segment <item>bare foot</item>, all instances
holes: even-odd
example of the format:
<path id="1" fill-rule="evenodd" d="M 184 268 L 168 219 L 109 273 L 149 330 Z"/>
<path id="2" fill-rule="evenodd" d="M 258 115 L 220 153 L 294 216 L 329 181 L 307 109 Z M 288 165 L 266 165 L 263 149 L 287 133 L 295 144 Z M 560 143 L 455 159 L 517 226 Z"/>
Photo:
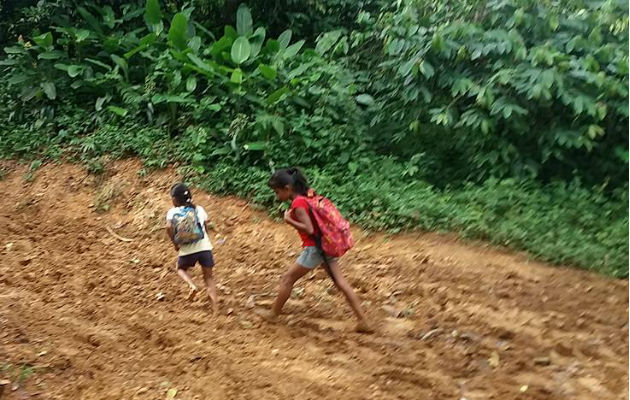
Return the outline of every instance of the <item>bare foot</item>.
<path id="1" fill-rule="evenodd" d="M 360 333 L 372 334 L 374 331 L 367 322 L 368 321 L 363 320 L 359 321 L 355 327 L 355 332 Z"/>
<path id="2" fill-rule="evenodd" d="M 193 301 L 198 291 L 198 288 L 195 286 L 191 286 L 190 289 L 189 293 L 186 300 Z"/>
<path id="3" fill-rule="evenodd" d="M 216 299 L 216 295 L 215 295 L 209 290 L 207 290 L 207 297 L 209 301 L 211 306 L 211 310 L 214 315 L 218 315 L 219 312 L 219 308 L 218 299 Z"/>
<path id="4" fill-rule="evenodd" d="M 267 321 L 272 323 L 277 322 L 278 317 L 272 310 L 268 309 L 257 309 L 253 312 Z"/>

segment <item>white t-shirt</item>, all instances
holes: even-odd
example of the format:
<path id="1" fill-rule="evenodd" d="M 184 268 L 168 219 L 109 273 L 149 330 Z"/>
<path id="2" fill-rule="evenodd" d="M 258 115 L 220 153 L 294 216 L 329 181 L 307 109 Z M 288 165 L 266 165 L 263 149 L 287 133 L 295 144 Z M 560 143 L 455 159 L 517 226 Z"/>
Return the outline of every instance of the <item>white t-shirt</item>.
<path id="1" fill-rule="evenodd" d="M 178 256 L 183 256 L 203 251 L 211 251 L 213 248 L 205 228 L 205 221 L 208 220 L 208 216 L 202 206 L 196 206 L 197 217 L 202 227 L 205 236 L 200 240 L 191 244 L 180 245 Z M 179 212 L 183 211 L 184 207 L 175 207 L 168 210 L 166 218 L 167 222 L 172 222 L 174 215 Z"/>

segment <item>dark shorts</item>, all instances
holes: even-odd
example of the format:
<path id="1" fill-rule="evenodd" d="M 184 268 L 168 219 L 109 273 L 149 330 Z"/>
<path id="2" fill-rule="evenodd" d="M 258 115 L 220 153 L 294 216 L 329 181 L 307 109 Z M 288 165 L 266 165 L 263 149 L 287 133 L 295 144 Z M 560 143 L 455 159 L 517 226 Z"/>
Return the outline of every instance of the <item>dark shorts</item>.
<path id="1" fill-rule="evenodd" d="M 214 262 L 213 255 L 211 251 L 202 251 L 195 253 L 178 257 L 177 265 L 178 269 L 187 269 L 191 267 L 194 267 L 197 262 L 204 268 L 210 268 L 214 266 Z"/>

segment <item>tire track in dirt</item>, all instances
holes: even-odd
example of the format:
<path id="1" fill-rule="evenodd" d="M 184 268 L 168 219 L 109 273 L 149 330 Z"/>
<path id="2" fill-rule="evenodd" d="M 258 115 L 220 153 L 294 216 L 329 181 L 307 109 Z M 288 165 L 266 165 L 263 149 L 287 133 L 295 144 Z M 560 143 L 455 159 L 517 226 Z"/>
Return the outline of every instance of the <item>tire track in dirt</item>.
<path id="1" fill-rule="evenodd" d="M 505 253 L 488 246 L 463 244 L 447 236 L 408 234 L 393 237 L 356 231 L 357 245 L 344 259 L 344 270 L 362 298 L 378 333 L 366 336 L 353 333 L 351 313 L 322 270 L 299 283 L 281 324 L 264 324 L 251 312 L 251 295 L 258 307 L 270 304 L 280 275 L 296 256 L 300 246 L 292 229 L 269 220 L 264 214 L 251 210 L 243 200 L 197 193 L 195 200 L 207 209 L 218 232 L 213 232 L 222 315 L 211 317 L 201 295 L 192 305 L 184 300 L 186 288 L 173 271 L 175 255 L 163 235 L 163 216 L 169 206 L 168 189 L 177 178 L 170 169 L 139 178 L 137 161 L 114 162 L 103 177 L 88 176 L 78 165 L 44 165 L 32 183 L 24 182 L 25 168 L 8 163 L 4 167 L 12 171 L 0 184 L 2 255 L 0 270 L 0 362 L 0 377 L 16 382 L 16 368 L 25 365 L 35 370 L 15 391 L 5 387 L 6 398 L 163 399 L 168 388 L 178 388 L 177 399 L 315 399 L 342 396 L 349 399 L 566 399 L 628 399 L 628 283 L 564 267 L 552 267 L 529 261 L 524 255 Z M 122 242 L 107 232 L 106 227 L 133 242 Z M 401 312 L 400 319 L 389 314 Z"/>

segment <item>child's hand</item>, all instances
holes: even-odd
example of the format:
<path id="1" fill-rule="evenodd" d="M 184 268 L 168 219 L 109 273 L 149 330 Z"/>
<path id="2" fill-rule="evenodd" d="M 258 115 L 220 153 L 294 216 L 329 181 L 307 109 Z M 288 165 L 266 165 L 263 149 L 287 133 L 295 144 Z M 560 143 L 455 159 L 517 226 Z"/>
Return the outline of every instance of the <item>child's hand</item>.
<path id="1" fill-rule="evenodd" d="M 292 211 L 293 210 L 289 209 L 284 212 L 284 221 L 286 222 L 290 222 L 292 219 Z"/>

